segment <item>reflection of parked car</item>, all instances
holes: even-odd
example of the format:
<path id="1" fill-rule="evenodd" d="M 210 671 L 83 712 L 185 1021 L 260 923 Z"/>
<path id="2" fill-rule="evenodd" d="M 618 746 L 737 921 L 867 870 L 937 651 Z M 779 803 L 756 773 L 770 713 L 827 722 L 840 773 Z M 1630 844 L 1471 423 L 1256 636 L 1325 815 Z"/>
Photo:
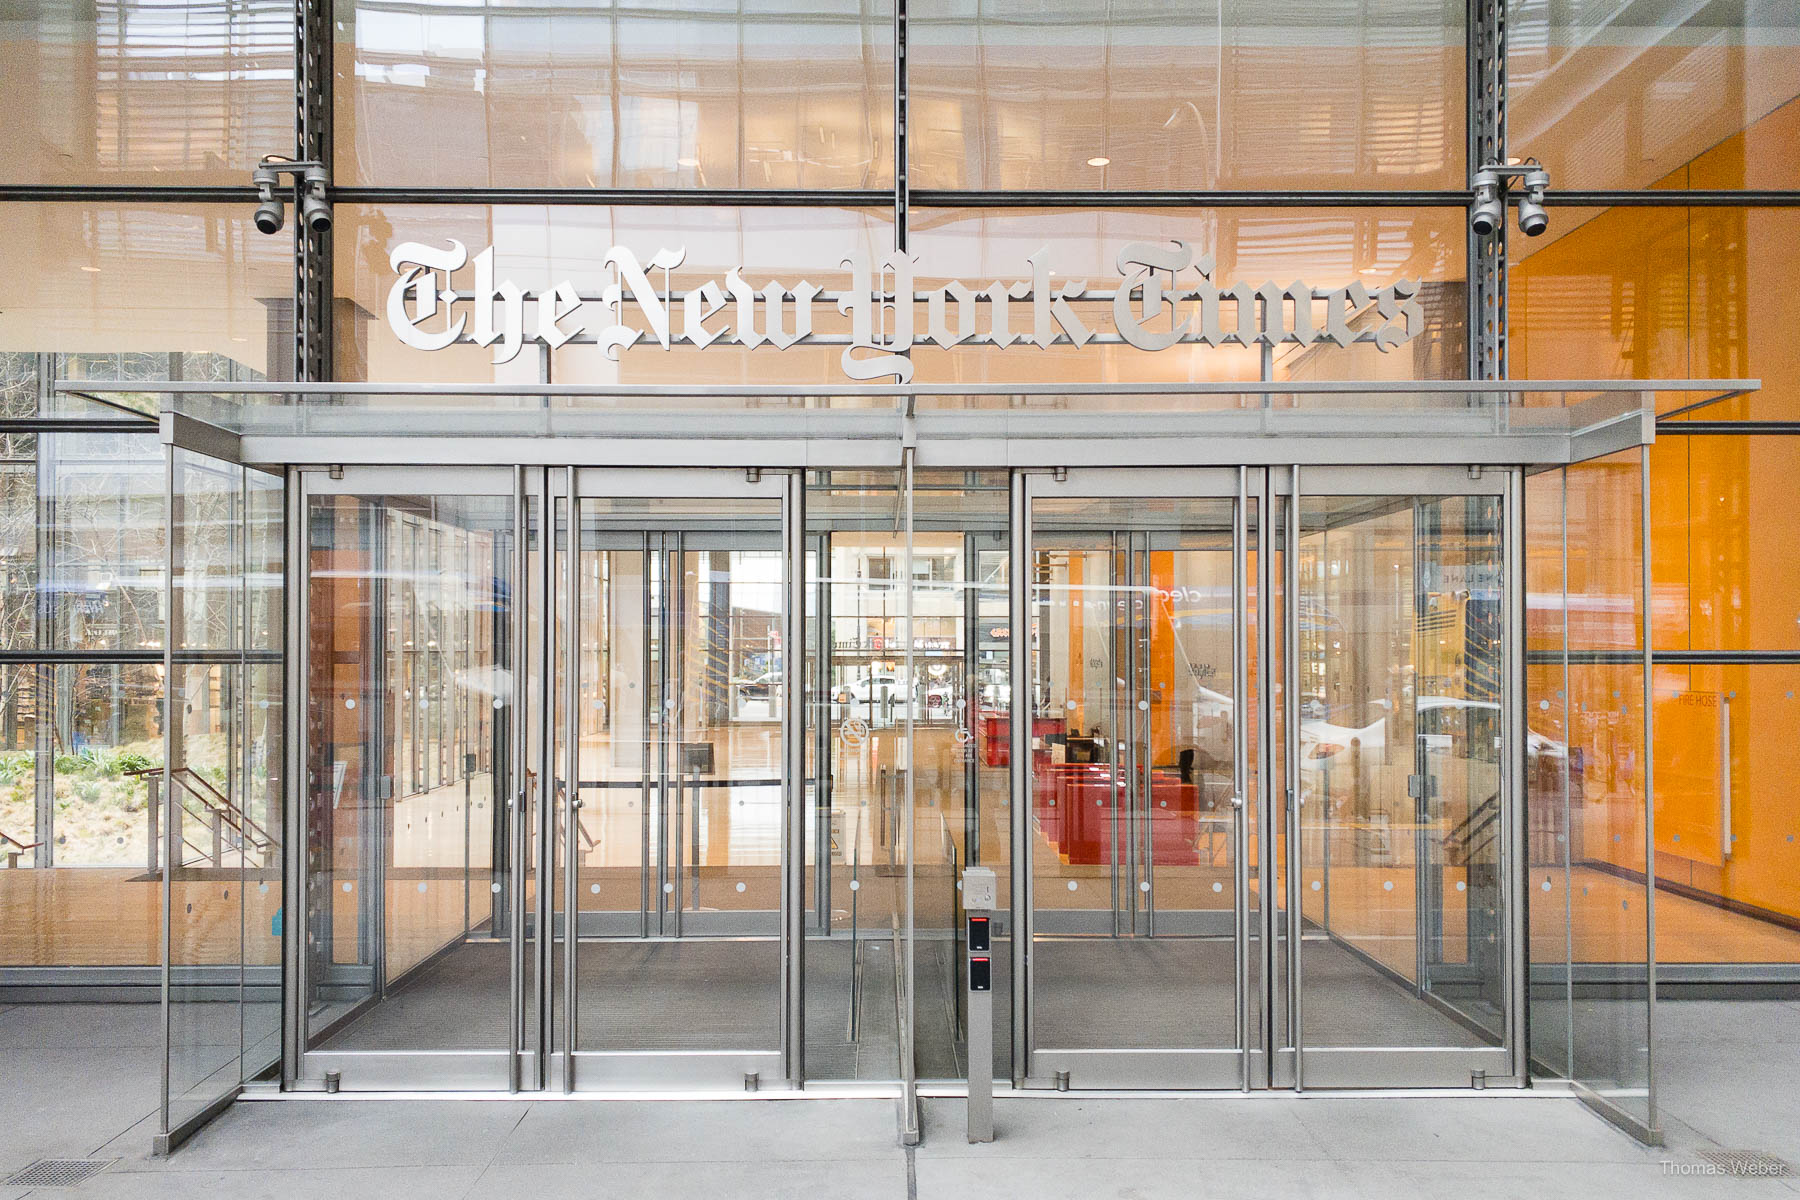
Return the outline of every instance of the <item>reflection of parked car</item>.
<path id="1" fill-rule="evenodd" d="M 900 676 L 889 673 L 880 673 L 848 681 L 835 687 L 832 692 L 832 700 L 839 716 L 846 712 L 867 714 L 873 708 L 877 717 L 885 716 L 890 709 L 898 716 L 904 716 L 907 690 Z M 949 713 L 953 703 L 953 689 L 948 681 L 928 683 L 921 691 L 925 708 L 919 715 Z"/>
<path id="2" fill-rule="evenodd" d="M 1416 702 L 1414 730 L 1428 754 L 1448 754 L 1461 747 L 1462 752 L 1479 761 L 1496 761 L 1500 750 L 1502 710 L 1498 703 L 1437 696 L 1422 696 Z M 1385 753 L 1387 714 L 1383 714 L 1361 727 L 1337 724 L 1321 719 L 1301 720 L 1301 765 L 1303 770 L 1333 769 L 1348 765 L 1355 748 L 1370 762 L 1380 761 Z M 1556 761 L 1566 756 L 1566 746 L 1537 732 L 1527 730 L 1527 761 Z"/>
<path id="3" fill-rule="evenodd" d="M 768 671 L 754 678 L 737 681 L 737 690 L 740 697 L 746 700 L 770 700 L 779 689 L 782 681 L 782 671 Z"/>

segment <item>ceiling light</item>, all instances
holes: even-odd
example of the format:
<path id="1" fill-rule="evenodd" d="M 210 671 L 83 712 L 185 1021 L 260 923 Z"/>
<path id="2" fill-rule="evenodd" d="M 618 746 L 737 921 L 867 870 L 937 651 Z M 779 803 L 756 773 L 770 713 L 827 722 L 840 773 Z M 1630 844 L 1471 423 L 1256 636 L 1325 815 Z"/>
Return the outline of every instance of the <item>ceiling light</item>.
<path id="1" fill-rule="evenodd" d="M 699 160 L 695 157 L 681 157 L 677 159 L 677 165 L 686 168 L 691 168 L 699 166 Z"/>
<path id="2" fill-rule="evenodd" d="M 84 265 L 79 267 L 80 271 L 91 273 L 99 273 L 101 268 L 94 266 Z"/>
<path id="3" fill-rule="evenodd" d="M 1086 164 L 1092 167 L 1104 167 L 1110 164 L 1110 158 L 1101 156 L 1088 159 Z"/>

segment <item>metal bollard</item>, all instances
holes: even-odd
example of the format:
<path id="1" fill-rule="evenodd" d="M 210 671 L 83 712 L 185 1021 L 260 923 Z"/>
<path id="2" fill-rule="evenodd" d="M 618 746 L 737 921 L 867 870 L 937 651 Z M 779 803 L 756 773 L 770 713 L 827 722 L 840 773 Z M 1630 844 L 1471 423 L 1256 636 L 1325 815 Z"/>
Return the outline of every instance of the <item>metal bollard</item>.
<path id="1" fill-rule="evenodd" d="M 962 901 L 967 923 L 966 955 L 968 1083 L 967 1138 L 970 1143 L 986 1143 L 994 1140 L 993 1115 L 993 1092 L 992 933 L 994 911 L 998 901 L 997 878 L 991 867 L 968 867 L 963 873 Z"/>

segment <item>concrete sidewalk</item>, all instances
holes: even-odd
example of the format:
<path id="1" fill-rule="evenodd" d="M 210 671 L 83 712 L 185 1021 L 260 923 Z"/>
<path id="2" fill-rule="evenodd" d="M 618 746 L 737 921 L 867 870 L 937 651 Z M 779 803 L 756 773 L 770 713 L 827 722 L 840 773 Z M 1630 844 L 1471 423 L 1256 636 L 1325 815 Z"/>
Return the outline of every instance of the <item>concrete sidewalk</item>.
<path id="1" fill-rule="evenodd" d="M 1700 1150 L 1722 1147 L 1765 1151 L 1800 1165 L 1800 1092 L 1790 1081 L 1800 1057 L 1800 1004 L 1665 1004 L 1664 1100 L 1669 1147 L 1644 1149 L 1569 1098 L 1495 1094 L 1434 1097 L 1206 1096 L 1177 1099 L 1091 1099 L 1061 1096 L 1000 1101 L 995 1144 L 971 1147 L 964 1139 L 962 1102 L 927 1100 L 924 1144 L 911 1152 L 898 1146 L 892 1100 L 661 1102 L 293 1100 L 239 1103 L 167 1161 L 148 1157 L 152 1126 L 143 1096 L 108 1090 L 83 1103 L 75 1085 L 107 1073 L 87 1051 L 28 1048 L 6 1034 L 14 1010 L 0 1013 L 0 1039 L 13 1069 L 43 1053 L 59 1060 L 23 1075 L 10 1068 L 0 1107 L 0 1170 L 9 1173 L 44 1155 L 118 1157 L 110 1169 L 73 1189 L 0 1190 L 0 1200 L 18 1197 L 345 1197 L 424 1198 L 700 1197 L 704 1200 L 788 1196 L 814 1200 L 944 1198 L 1250 1197 L 1485 1198 L 1796 1197 L 1800 1178 L 1757 1179 L 1704 1174 Z"/>

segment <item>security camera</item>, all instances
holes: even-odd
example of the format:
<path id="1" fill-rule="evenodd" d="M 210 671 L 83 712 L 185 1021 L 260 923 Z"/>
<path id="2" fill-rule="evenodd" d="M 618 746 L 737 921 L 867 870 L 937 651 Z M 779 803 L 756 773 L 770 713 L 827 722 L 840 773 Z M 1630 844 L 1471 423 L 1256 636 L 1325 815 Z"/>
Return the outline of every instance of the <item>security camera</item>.
<path id="1" fill-rule="evenodd" d="M 264 158 L 252 172 L 252 182 L 257 189 L 259 201 L 254 217 L 257 229 L 265 234 L 274 234 L 283 227 L 285 216 L 284 201 L 276 195 L 284 175 L 294 176 L 299 187 L 299 216 L 305 228 L 315 233 L 323 233 L 331 228 L 333 216 L 328 194 L 329 174 L 320 162 L 298 162 L 275 154 Z"/>
<path id="2" fill-rule="evenodd" d="M 1475 171 L 1472 183 L 1473 200 L 1470 207 L 1470 228 L 1475 235 L 1485 237 L 1496 234 L 1503 228 L 1509 184 L 1514 180 L 1519 180 L 1518 203 L 1518 225 L 1525 236 L 1536 237 L 1547 231 L 1548 221 L 1544 201 L 1549 182 L 1549 174 L 1535 158 L 1527 158 L 1523 164 L 1490 163 Z"/>
<path id="3" fill-rule="evenodd" d="M 1539 167 L 1527 172 L 1523 178 L 1525 193 L 1520 199 L 1518 207 L 1518 218 L 1521 231 L 1529 237 L 1536 237 L 1547 231 L 1548 219 L 1544 204 L 1545 193 L 1549 182 L 1548 173 Z"/>
<path id="4" fill-rule="evenodd" d="M 303 175 L 304 195 L 301 208 L 303 219 L 308 229 L 315 233 L 323 233 L 329 230 L 332 224 L 332 210 L 327 197 L 328 177 L 323 167 L 315 164 L 306 166 Z"/>
<path id="5" fill-rule="evenodd" d="M 259 192 L 260 202 L 255 211 L 254 220 L 257 229 L 264 234 L 274 234 L 283 227 L 285 218 L 284 205 L 272 195 L 272 189 L 263 188 Z"/>
<path id="6" fill-rule="evenodd" d="M 1505 204 L 1501 194 L 1500 179 L 1493 173 L 1485 170 L 1477 173 L 1475 188 L 1475 201 L 1470 210 L 1470 228 L 1476 235 L 1484 237 L 1494 234 L 1504 223 Z"/>
<path id="7" fill-rule="evenodd" d="M 275 196 L 274 188 L 279 184 L 279 172 L 274 166 L 264 163 L 253 170 L 252 181 L 258 190 L 259 204 L 255 211 L 254 220 L 257 229 L 264 234 L 274 234 L 283 227 L 285 217 L 283 202 Z"/>

